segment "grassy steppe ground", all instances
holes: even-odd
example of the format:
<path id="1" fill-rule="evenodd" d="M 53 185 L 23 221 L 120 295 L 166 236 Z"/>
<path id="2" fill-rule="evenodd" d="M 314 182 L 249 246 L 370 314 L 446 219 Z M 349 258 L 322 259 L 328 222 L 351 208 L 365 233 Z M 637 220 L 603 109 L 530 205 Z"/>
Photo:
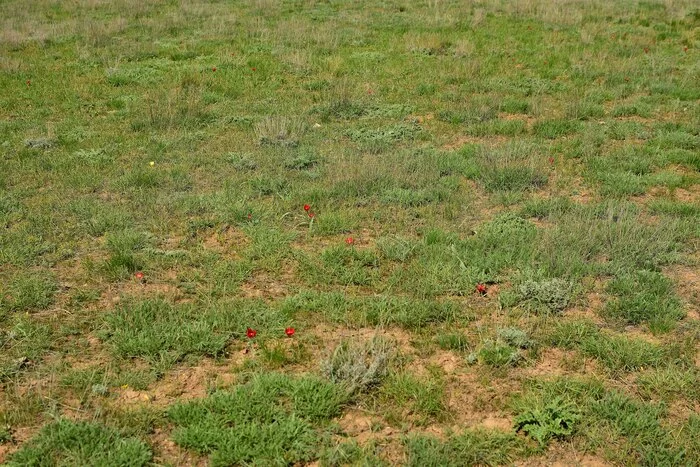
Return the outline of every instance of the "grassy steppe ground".
<path id="1" fill-rule="evenodd" d="M 301 465 L 470 465 L 474 464 L 567 465 L 698 465 L 700 454 L 700 202 L 700 7 L 692 1 L 318 1 L 5 0 L 0 7 L 0 461 L 15 465 Z"/>

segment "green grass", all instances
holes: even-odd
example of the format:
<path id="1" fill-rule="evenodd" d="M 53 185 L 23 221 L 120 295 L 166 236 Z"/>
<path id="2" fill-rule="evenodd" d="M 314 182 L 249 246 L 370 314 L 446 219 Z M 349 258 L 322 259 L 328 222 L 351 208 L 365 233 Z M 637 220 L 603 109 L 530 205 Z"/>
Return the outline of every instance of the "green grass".
<path id="1" fill-rule="evenodd" d="M 648 465 L 673 464 L 685 464 L 694 462 L 693 454 L 696 450 L 693 427 L 694 421 L 692 415 L 680 434 L 663 422 L 668 413 L 665 404 L 641 401 L 615 390 L 606 390 L 599 380 L 559 378 L 551 382 L 531 381 L 527 392 L 513 401 L 515 410 L 522 411 L 529 407 L 552 406 L 552 400 L 563 399 L 568 412 L 574 414 L 572 419 L 577 420 L 574 431 L 567 430 L 574 446 L 581 442 L 591 447 L 602 447 L 606 458 L 614 462 Z"/>
<path id="2" fill-rule="evenodd" d="M 386 418 L 396 424 L 403 424 L 409 421 L 416 425 L 423 425 L 433 421 L 444 419 L 446 415 L 446 398 L 444 390 L 444 383 L 440 375 L 433 374 L 426 378 L 420 378 L 404 372 L 390 375 L 382 386 L 379 393 L 380 407 L 384 405 L 390 407 L 387 411 Z M 406 417 L 406 413 L 411 414 Z"/>
<path id="3" fill-rule="evenodd" d="M 651 330 L 667 331 L 676 321 L 684 316 L 680 302 L 675 295 L 672 282 L 660 273 L 647 271 L 636 271 L 638 272 L 617 277 L 608 284 L 608 292 L 616 298 L 607 303 L 603 311 L 608 316 L 620 319 L 632 324 L 638 324 L 642 322 L 648 322 Z"/>
<path id="4" fill-rule="evenodd" d="M 613 373 L 626 372 L 647 368 L 655 368 L 674 363 L 684 363 L 680 346 L 668 344 L 664 345 L 633 337 L 603 332 L 590 322 L 584 321 L 570 321 L 557 324 L 550 337 L 553 344 L 568 349 L 578 349 L 585 355 L 596 359 Z"/>
<path id="5" fill-rule="evenodd" d="M 416 436 L 408 438 L 406 442 L 408 457 L 407 465 L 416 466 L 444 466 L 473 465 L 501 465 L 510 462 L 523 451 L 524 446 L 521 440 L 512 434 L 495 431 L 466 431 L 461 434 L 455 435 L 444 441 L 428 436 Z"/>
<path id="6" fill-rule="evenodd" d="M 176 427 L 173 436 L 177 444 L 210 455 L 211 465 L 229 465 L 254 461 L 269 463 L 292 463 L 312 460 L 318 456 L 321 440 L 315 428 L 316 424 L 322 423 L 337 415 L 345 400 L 343 392 L 332 384 L 310 377 L 294 379 L 284 375 L 273 373 L 255 377 L 247 383 L 230 392 L 218 392 L 200 401 L 178 404 L 170 408 L 168 415 Z"/>
<path id="7" fill-rule="evenodd" d="M 5 290 L 0 290 L 2 297 L 0 300 L 0 309 L 3 313 L 16 312 L 30 312 L 43 310 L 49 307 L 53 303 L 55 294 L 58 288 L 55 277 L 44 272 L 34 273 L 30 273 L 13 278 Z"/>
<path id="8" fill-rule="evenodd" d="M 7 0 L 0 3 L 0 436 L 0 464 L 39 444 L 58 456 L 53 464 L 97 463 L 78 456 L 117 456 L 121 439 L 154 453 L 144 461 L 170 466 L 178 463 L 372 465 L 512 464 L 534 455 L 533 462 L 570 464 L 589 459 L 628 465 L 679 465 L 697 457 L 698 420 L 685 415 L 697 400 L 698 300 L 699 164 L 698 6 L 688 0 L 569 1 L 387 2 L 210 1 L 204 2 Z M 529 393 L 528 375 L 539 374 L 542 388 L 562 371 L 574 381 L 596 374 L 597 383 L 565 383 L 571 393 L 554 391 L 513 411 L 511 395 Z M 209 409 L 227 397 L 247 397 L 260 390 L 264 415 L 231 401 L 235 415 L 256 420 L 242 428 Z M 509 412 L 522 422 L 493 433 L 474 421 Z M 324 401 L 295 406 L 295 393 L 328 395 L 333 409 L 314 416 Z M 209 414 L 199 421 L 163 417 L 185 409 Z M 47 439 L 63 431 L 78 434 L 68 449 Z"/>
<path id="9" fill-rule="evenodd" d="M 284 316 L 274 309 L 268 309 L 263 303 L 234 301 L 227 303 L 225 307 L 216 307 L 203 311 L 201 307 L 189 305 L 174 305 L 159 299 L 124 304 L 105 316 L 105 325 L 101 332 L 101 336 L 110 346 L 116 356 L 127 359 L 140 357 L 155 365 L 163 365 L 167 367 L 190 355 L 215 357 L 223 355 L 230 341 L 246 339 L 246 329 L 251 328 L 258 330 L 263 338 L 266 333 L 281 332 L 284 328 Z"/>
<path id="10" fill-rule="evenodd" d="M 152 458 L 151 449 L 144 443 L 138 439 L 121 436 L 118 432 L 95 423 L 85 422 L 75 422 L 68 420 L 60 420 L 43 428 L 40 433 L 29 441 L 17 452 L 11 456 L 8 465 L 65 465 L 76 464 L 102 466 L 116 465 L 133 466 L 143 466 L 148 465 Z"/>

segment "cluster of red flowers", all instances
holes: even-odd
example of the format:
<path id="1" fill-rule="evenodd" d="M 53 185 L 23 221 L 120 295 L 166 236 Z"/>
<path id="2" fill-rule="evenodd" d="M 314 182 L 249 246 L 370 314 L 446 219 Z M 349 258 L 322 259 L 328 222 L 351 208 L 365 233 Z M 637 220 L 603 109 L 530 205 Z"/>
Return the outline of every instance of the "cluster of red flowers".
<path id="1" fill-rule="evenodd" d="M 315 216 L 315 214 L 312 210 L 311 212 L 311 207 L 309 204 L 305 204 L 303 208 L 307 213 L 308 217 L 313 219 Z"/>

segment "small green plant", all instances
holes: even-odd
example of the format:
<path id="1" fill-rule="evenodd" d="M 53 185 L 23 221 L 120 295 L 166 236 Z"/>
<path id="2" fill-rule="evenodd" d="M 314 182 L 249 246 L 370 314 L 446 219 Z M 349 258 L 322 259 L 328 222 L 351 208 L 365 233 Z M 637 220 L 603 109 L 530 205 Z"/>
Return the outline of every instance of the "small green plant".
<path id="1" fill-rule="evenodd" d="M 436 339 L 439 347 L 444 350 L 449 350 L 461 352 L 465 352 L 469 350 L 470 346 L 469 341 L 467 337 L 464 333 L 458 332 L 452 332 L 448 333 L 441 333 Z"/>
<path id="2" fill-rule="evenodd" d="M 580 416 L 575 408 L 571 403 L 560 398 L 556 398 L 541 406 L 532 407 L 523 411 L 515 419 L 515 425 L 516 431 L 522 431 L 529 436 L 536 440 L 541 445 L 546 445 L 552 438 L 563 439 L 573 434 L 576 423 L 580 420 Z"/>
<path id="3" fill-rule="evenodd" d="M 538 281 L 528 280 L 522 283 L 518 288 L 520 302 L 528 308 L 537 312 L 560 312 L 567 308 L 573 293 L 573 286 L 571 282 L 557 278 Z"/>
<path id="4" fill-rule="evenodd" d="M 518 328 L 512 327 L 508 327 L 504 328 L 500 328 L 497 332 L 498 339 L 507 344 L 515 348 L 526 349 L 530 348 L 534 345 L 534 341 L 530 339 L 526 332 Z"/>
<path id="5" fill-rule="evenodd" d="M 347 393 L 351 395 L 366 391 L 371 388 L 380 384 L 388 373 L 389 364 L 394 351 L 389 342 L 381 338 L 376 337 L 362 344 L 353 344 L 346 340 L 341 342 L 334 350 L 331 355 L 323 364 L 323 371 L 330 380 L 344 387 Z"/>
<path id="6" fill-rule="evenodd" d="M 478 352 L 468 355 L 468 362 L 472 363 L 479 362 L 492 367 L 499 368 L 517 366 L 523 358 L 523 356 L 520 350 L 507 344 L 496 341 L 486 340 Z"/>
<path id="7" fill-rule="evenodd" d="M 291 170 L 308 170 L 314 168 L 321 162 L 321 158 L 314 149 L 306 147 L 302 147 L 289 154 L 284 161 L 284 167 Z"/>
<path id="8" fill-rule="evenodd" d="M 228 161 L 238 170 L 247 172 L 256 170 L 260 164 L 256 161 L 251 154 L 239 153 L 230 153 L 226 156 Z"/>
<path id="9" fill-rule="evenodd" d="M 5 426 L 6 427 L 0 427 L 0 444 L 4 444 L 8 442 L 12 441 L 12 434 L 9 427 Z"/>
<path id="10" fill-rule="evenodd" d="M 498 328 L 496 340 L 487 339 L 478 351 L 468 356 L 468 362 L 472 363 L 479 362 L 492 367 L 499 368 L 516 366 L 522 362 L 525 358 L 524 350 L 532 348 L 536 343 L 528 337 L 526 332 L 514 327 Z"/>

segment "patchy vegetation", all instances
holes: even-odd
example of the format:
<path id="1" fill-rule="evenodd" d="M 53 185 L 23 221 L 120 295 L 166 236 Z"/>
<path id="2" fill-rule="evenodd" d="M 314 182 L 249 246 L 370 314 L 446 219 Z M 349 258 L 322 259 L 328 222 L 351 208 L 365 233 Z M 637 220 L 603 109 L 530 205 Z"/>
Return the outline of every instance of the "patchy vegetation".
<path id="1" fill-rule="evenodd" d="M 557 464 L 693 465 L 699 457 L 700 257 L 700 145 L 698 5 L 690 0 L 417 2 L 213 1 L 204 2 L 7 0 L 0 4 L 0 462 L 12 465 L 448 465 Z"/>

